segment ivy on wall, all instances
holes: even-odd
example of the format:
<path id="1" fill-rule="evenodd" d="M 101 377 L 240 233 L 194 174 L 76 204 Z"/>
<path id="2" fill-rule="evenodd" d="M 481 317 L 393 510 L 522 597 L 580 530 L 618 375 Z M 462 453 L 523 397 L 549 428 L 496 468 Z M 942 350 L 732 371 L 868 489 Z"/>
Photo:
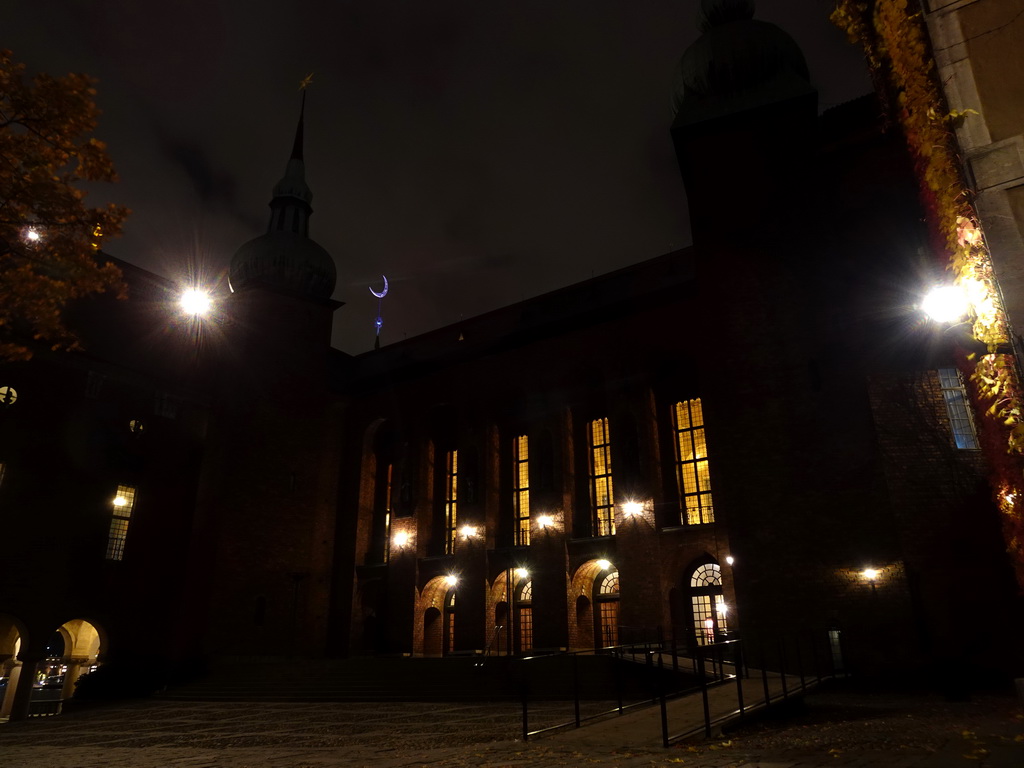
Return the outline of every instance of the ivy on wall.
<path id="1" fill-rule="evenodd" d="M 923 18 L 916 4 L 904 0 L 840 0 L 830 19 L 846 33 L 851 42 L 863 47 L 876 87 L 887 108 L 889 119 L 899 124 L 912 156 L 934 250 L 972 303 L 972 335 L 988 347 L 988 354 L 962 357 L 961 366 L 969 376 L 971 395 L 980 416 L 981 439 L 991 468 L 993 493 L 1002 515 L 1004 534 L 1020 587 L 1024 590 L 1024 393 L 1010 346 L 1009 330 L 992 267 L 990 254 L 958 160 L 958 147 L 953 128 L 956 121 L 970 116 L 946 110 Z"/>

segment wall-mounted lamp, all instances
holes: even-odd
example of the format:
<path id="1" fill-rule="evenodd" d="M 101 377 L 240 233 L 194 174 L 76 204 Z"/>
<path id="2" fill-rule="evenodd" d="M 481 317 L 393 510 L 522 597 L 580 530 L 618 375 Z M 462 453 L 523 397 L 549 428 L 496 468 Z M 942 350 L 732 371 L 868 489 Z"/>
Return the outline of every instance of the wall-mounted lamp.
<path id="1" fill-rule="evenodd" d="M 459 578 L 454 574 L 448 574 L 445 578 L 445 583 L 450 587 L 454 587 L 457 585 Z"/>
<path id="2" fill-rule="evenodd" d="M 725 557 L 725 562 L 730 566 L 734 565 L 735 559 L 733 556 L 729 555 Z"/>
<path id="3" fill-rule="evenodd" d="M 525 568 L 519 567 L 514 570 L 516 576 L 521 579 L 529 578 L 529 571 Z"/>
<path id="4" fill-rule="evenodd" d="M 554 526 L 554 518 L 550 515 L 545 514 L 537 516 L 537 523 L 538 527 L 542 530 Z"/>
<path id="5" fill-rule="evenodd" d="M 600 559 L 596 561 L 597 566 L 603 571 L 605 571 L 611 568 L 611 562 L 606 559 Z"/>
<path id="6" fill-rule="evenodd" d="M 411 538 L 408 532 L 400 531 L 394 534 L 392 541 L 393 546 L 398 549 L 402 549 L 410 544 Z"/>
<path id="7" fill-rule="evenodd" d="M 460 535 L 465 539 L 469 539 L 477 536 L 479 530 L 477 526 L 467 525 L 462 526 L 460 530 Z"/>
<path id="8" fill-rule="evenodd" d="M 628 518 L 637 516 L 643 513 L 644 506 L 642 503 L 635 501 L 627 501 L 622 506 L 622 511 L 624 516 Z"/>

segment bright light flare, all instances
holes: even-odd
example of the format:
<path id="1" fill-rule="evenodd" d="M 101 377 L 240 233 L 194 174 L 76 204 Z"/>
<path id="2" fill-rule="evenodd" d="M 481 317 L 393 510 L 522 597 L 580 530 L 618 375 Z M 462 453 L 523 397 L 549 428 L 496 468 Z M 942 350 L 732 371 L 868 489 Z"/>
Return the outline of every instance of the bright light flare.
<path id="1" fill-rule="evenodd" d="M 544 529 L 550 527 L 554 525 L 554 520 L 552 516 L 548 515 L 541 515 L 537 517 L 537 524 L 540 529 Z"/>
<path id="2" fill-rule="evenodd" d="M 623 514 L 627 517 L 633 517 L 642 514 L 643 510 L 643 504 L 635 501 L 629 501 L 622 505 Z"/>
<path id="3" fill-rule="evenodd" d="M 457 585 L 459 578 L 454 574 L 450 574 L 445 577 L 445 582 L 448 586 L 453 587 Z"/>
<path id="4" fill-rule="evenodd" d="M 611 567 L 611 562 L 606 559 L 599 559 L 596 563 L 597 565 L 602 571 L 607 570 Z"/>
<path id="5" fill-rule="evenodd" d="M 529 577 L 529 571 L 525 568 L 520 567 L 515 569 L 515 575 L 521 579 Z"/>
<path id="6" fill-rule="evenodd" d="M 862 575 L 870 581 L 876 580 L 880 574 L 879 570 L 871 568 L 863 570 Z"/>
<path id="7" fill-rule="evenodd" d="M 959 321 L 969 313 L 970 305 L 965 291 L 960 286 L 941 286 L 933 289 L 925 296 L 920 308 L 933 320 L 942 323 L 947 323 Z"/>
<path id="8" fill-rule="evenodd" d="M 478 528 L 476 526 L 468 525 L 464 525 L 460 530 L 460 534 L 467 539 L 477 536 L 478 532 Z"/>
<path id="9" fill-rule="evenodd" d="M 394 534 L 392 541 L 394 546 L 399 549 L 403 548 L 409 544 L 410 538 L 409 534 L 407 532 L 401 531 Z"/>
<path id="10" fill-rule="evenodd" d="M 207 292 L 197 289 L 190 289 L 183 292 L 180 299 L 180 306 L 185 313 L 196 316 L 201 316 L 206 314 L 212 307 L 212 300 L 210 296 Z"/>
<path id="11" fill-rule="evenodd" d="M 726 563 L 731 566 L 734 564 L 735 560 L 736 559 L 732 556 L 730 555 L 725 558 Z"/>
<path id="12" fill-rule="evenodd" d="M 38 243 L 42 238 L 41 233 L 33 227 L 27 227 L 23 233 L 24 240 L 29 243 Z"/>
<path id="13" fill-rule="evenodd" d="M 118 496 L 113 499 L 113 506 L 118 507 L 122 507 L 127 505 L 127 501 L 123 496 Z"/>

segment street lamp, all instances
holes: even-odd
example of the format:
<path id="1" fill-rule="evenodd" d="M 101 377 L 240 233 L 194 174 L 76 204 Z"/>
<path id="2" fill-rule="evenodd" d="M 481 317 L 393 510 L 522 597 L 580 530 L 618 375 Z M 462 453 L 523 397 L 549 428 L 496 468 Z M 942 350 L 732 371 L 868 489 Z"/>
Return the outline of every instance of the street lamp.
<path id="1" fill-rule="evenodd" d="M 924 298 L 920 307 L 932 320 L 941 323 L 953 323 L 962 320 L 970 310 L 970 303 L 965 292 L 961 287 L 954 285 L 947 285 L 934 287 Z"/>
<path id="2" fill-rule="evenodd" d="M 181 295 L 179 302 L 184 313 L 194 316 L 203 316 L 212 308 L 212 300 L 208 292 L 197 288 L 192 288 L 184 291 Z"/>

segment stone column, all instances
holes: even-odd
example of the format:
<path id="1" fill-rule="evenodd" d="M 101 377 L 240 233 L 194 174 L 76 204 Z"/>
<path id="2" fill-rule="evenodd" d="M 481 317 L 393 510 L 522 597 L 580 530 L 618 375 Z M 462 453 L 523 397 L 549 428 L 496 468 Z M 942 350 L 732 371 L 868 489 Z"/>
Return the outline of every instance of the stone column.
<path id="1" fill-rule="evenodd" d="M 14 691 L 14 697 L 9 714 L 11 722 L 27 718 L 29 709 L 36 669 L 40 659 L 32 659 L 22 658 L 21 672 Z"/>
<path id="2" fill-rule="evenodd" d="M 11 664 L 9 671 L 9 677 L 4 698 L 0 705 L 0 717 L 8 717 L 11 713 L 14 701 L 16 689 L 21 675 L 22 665 L 15 660 Z"/>

